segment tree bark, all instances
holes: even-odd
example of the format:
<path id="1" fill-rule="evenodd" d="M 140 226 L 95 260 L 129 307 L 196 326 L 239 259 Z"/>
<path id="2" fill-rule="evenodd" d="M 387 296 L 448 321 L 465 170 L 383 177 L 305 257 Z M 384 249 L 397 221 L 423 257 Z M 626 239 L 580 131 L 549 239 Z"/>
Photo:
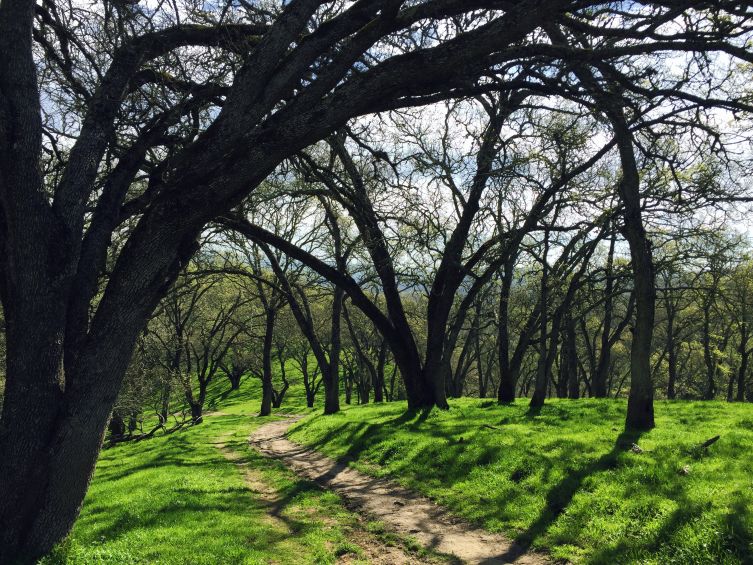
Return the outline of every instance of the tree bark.
<path id="1" fill-rule="evenodd" d="M 271 414 L 272 410 L 273 393 L 272 370 L 272 352 L 275 326 L 277 313 L 275 309 L 268 307 L 265 313 L 265 330 L 262 353 L 262 396 L 259 416 L 267 416 Z"/>
<path id="2" fill-rule="evenodd" d="M 549 275 L 548 255 L 549 247 L 549 231 L 545 228 L 544 233 L 543 251 L 541 260 L 542 262 L 542 272 L 540 288 L 540 301 L 542 305 L 539 322 L 539 353 L 533 394 L 530 403 L 530 407 L 535 409 L 543 407 L 546 397 L 546 393 L 548 381 L 548 376 L 549 358 L 547 346 L 548 329 Z"/>
<path id="3" fill-rule="evenodd" d="M 677 375 L 678 371 L 677 348 L 675 336 L 675 311 L 674 306 L 671 302 L 670 294 L 668 290 L 665 300 L 667 314 L 667 327 L 666 344 L 668 356 L 668 371 L 667 398 L 671 400 L 676 398 Z"/>
<path id="4" fill-rule="evenodd" d="M 706 400 L 712 400 L 716 394 L 716 385 L 715 378 L 717 365 L 715 357 L 712 351 L 711 338 L 711 305 L 712 298 L 708 296 L 704 298 L 703 312 L 702 341 L 704 356 L 704 362 L 706 370 L 706 385 L 703 398 Z"/>
<path id="5" fill-rule="evenodd" d="M 564 349 L 566 353 L 563 363 L 566 367 L 567 377 L 568 398 L 573 399 L 578 399 L 580 395 L 580 386 L 578 370 L 578 358 L 575 323 L 571 313 L 567 312 L 565 318 L 565 332 Z"/>
<path id="6" fill-rule="evenodd" d="M 385 378 L 385 370 L 388 350 L 386 340 L 383 339 L 380 345 L 378 360 L 376 368 L 375 379 L 373 384 L 374 392 L 374 403 L 380 403 L 384 402 Z"/>
<path id="7" fill-rule="evenodd" d="M 607 384 L 608 376 L 611 365 L 611 333 L 612 331 L 614 279 L 613 269 L 616 234 L 610 238 L 610 243 L 605 272 L 606 281 L 604 290 L 605 294 L 603 328 L 601 339 L 601 346 L 595 374 L 592 376 L 591 385 L 592 395 L 597 398 L 604 398 L 608 396 Z"/>
<path id="8" fill-rule="evenodd" d="M 325 392 L 325 399 L 324 414 L 331 414 L 337 413 L 340 409 L 339 401 L 340 397 L 339 375 L 341 344 L 341 319 L 344 295 L 344 291 L 339 288 L 335 288 L 333 298 L 331 328 L 331 338 L 328 369 L 323 376 Z"/>
<path id="9" fill-rule="evenodd" d="M 656 292 L 655 283 L 655 274 L 650 241 L 643 226 L 641 211 L 640 179 L 630 132 L 624 117 L 624 113 L 621 107 L 614 111 L 613 124 L 617 138 L 622 167 L 622 178 L 619 184 L 619 190 L 624 208 L 624 226 L 623 233 L 629 245 L 633 267 L 633 278 L 636 314 L 632 345 L 630 370 L 631 382 L 626 420 L 626 427 L 634 429 L 649 429 L 655 426 L 653 401 L 654 393 L 650 362 L 654 324 Z"/>
<path id="10" fill-rule="evenodd" d="M 498 403 L 510 403 L 515 401 L 518 373 L 511 368 L 510 355 L 509 314 L 509 303 L 514 271 L 515 257 L 510 257 L 504 265 L 498 305 L 498 347 L 500 378 L 498 393 Z"/>
<path id="11" fill-rule="evenodd" d="M 747 322 L 743 322 L 741 332 L 741 342 L 739 347 L 740 359 L 740 365 L 737 374 L 737 387 L 735 400 L 742 403 L 745 399 L 745 390 L 748 368 L 750 352 L 748 348 L 748 331 Z"/>

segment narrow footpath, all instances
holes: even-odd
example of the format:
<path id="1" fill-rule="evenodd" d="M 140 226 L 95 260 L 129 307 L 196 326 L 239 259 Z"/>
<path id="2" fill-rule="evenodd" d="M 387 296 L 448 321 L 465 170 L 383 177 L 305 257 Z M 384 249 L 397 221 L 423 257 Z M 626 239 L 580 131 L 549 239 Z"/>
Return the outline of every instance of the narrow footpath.
<path id="1" fill-rule="evenodd" d="M 360 554 L 356 555 L 351 554 L 337 555 L 335 563 L 339 565 L 348 565 L 352 563 L 362 563 L 365 557 L 371 565 L 435 565 L 441 561 L 428 557 L 420 557 L 412 554 L 398 544 L 386 544 L 377 536 L 363 528 L 359 522 L 348 529 L 348 539 L 360 549 Z M 243 455 L 232 450 L 226 443 L 227 438 L 232 435 L 232 431 L 219 437 L 214 444 L 226 459 L 238 467 L 244 478 L 247 488 L 253 492 L 258 503 L 266 512 L 266 519 L 269 524 L 288 535 L 295 535 L 288 521 L 284 518 L 282 513 L 284 502 L 279 492 L 266 482 L 259 471 L 248 464 Z M 315 514 L 311 517 L 325 520 L 328 518 Z"/>
<path id="2" fill-rule="evenodd" d="M 314 450 L 294 443 L 286 438 L 286 431 L 298 418 L 291 418 L 262 425 L 248 438 L 252 446 L 264 455 L 280 460 L 299 475 L 341 495 L 351 508 L 375 520 L 379 520 L 396 533 L 411 536 L 424 546 L 440 553 L 453 555 L 465 563 L 491 565 L 512 563 L 526 565 L 538 565 L 548 563 L 544 557 L 528 551 L 523 547 L 500 535 L 487 532 L 464 522 L 433 502 L 386 479 L 371 477 L 334 460 Z"/>

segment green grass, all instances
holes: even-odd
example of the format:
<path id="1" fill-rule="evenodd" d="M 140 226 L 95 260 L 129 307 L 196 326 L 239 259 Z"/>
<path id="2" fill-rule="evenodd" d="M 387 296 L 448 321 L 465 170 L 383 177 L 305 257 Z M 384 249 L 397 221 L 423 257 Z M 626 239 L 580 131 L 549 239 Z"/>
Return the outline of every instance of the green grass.
<path id="1" fill-rule="evenodd" d="M 126 443 L 103 451 L 80 516 L 68 540 L 44 560 L 43 564 L 182 564 L 333 563 L 338 555 L 357 551 L 348 540 L 349 531 L 356 525 L 356 517 L 343 507 L 338 496 L 321 490 L 311 483 L 299 480 L 278 463 L 262 457 L 249 447 L 246 440 L 254 428 L 270 420 L 253 416 L 258 410 L 259 387 L 255 381 L 249 381 L 238 391 L 224 396 L 225 382 L 219 383 L 212 393 L 221 414 L 208 415 L 203 424 L 137 443 Z M 244 467 L 276 492 L 279 500 L 271 507 L 245 482 Z M 233 454 L 236 463 L 228 460 L 219 449 L 220 442 Z M 294 390 L 290 407 L 300 411 Z"/>
<path id="2" fill-rule="evenodd" d="M 469 398 L 453 402 L 450 410 L 410 415 L 402 403 L 348 408 L 333 417 L 309 417 L 298 424 L 290 437 L 338 458 L 346 458 L 354 466 L 373 475 L 393 477 L 453 509 L 457 513 L 493 531 L 500 531 L 550 553 L 553 558 L 582 563 L 679 563 L 753 563 L 753 405 L 712 402 L 657 402 L 657 429 L 639 436 L 623 432 L 625 402 L 616 400 L 550 401 L 539 413 L 530 413 L 524 400 L 508 407 Z M 718 433 L 722 438 L 705 451 L 696 446 Z M 637 454 L 629 449 L 634 441 L 645 451 Z M 687 465 L 689 474 L 680 472 Z"/>
<path id="3" fill-rule="evenodd" d="M 444 504 L 471 521 L 548 551 L 553 558 L 582 563 L 753 563 L 753 405 L 712 402 L 657 402 L 657 429 L 639 436 L 623 433 L 624 402 L 607 400 L 551 401 L 539 413 L 530 413 L 524 400 L 509 406 L 471 399 L 454 400 L 450 411 L 409 414 L 404 403 L 347 408 L 339 415 L 324 418 L 306 408 L 300 385 L 293 385 L 279 413 L 307 413 L 311 415 L 296 426 L 291 438 L 339 458 L 347 458 L 355 467 L 375 475 L 392 477 Z M 378 543 L 401 546 L 428 558 L 436 559 L 375 522 L 360 525 L 335 494 L 324 492 L 249 448 L 246 439 L 255 428 L 270 419 L 258 417 L 259 382 L 248 378 L 238 391 L 228 392 L 226 381 L 219 379 L 211 388 L 206 410 L 216 410 L 203 424 L 136 443 L 125 443 L 103 451 L 81 514 L 69 539 L 41 563 L 87 564 L 333 563 L 343 556 L 355 563 L 369 560 L 351 535 L 356 529 Z M 246 472 L 278 496 L 271 507 L 244 476 Z M 706 450 L 696 448 L 701 442 L 720 433 L 721 439 Z M 628 449 L 634 441 L 645 451 L 636 454 Z M 233 460 L 223 456 L 222 443 Z"/>

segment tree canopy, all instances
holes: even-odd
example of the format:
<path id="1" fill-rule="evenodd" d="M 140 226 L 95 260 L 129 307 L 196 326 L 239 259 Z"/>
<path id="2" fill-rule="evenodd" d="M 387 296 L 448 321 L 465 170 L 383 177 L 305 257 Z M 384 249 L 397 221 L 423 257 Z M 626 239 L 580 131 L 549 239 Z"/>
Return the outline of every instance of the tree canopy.
<path id="1" fill-rule="evenodd" d="M 267 340 L 273 340 L 277 310 L 286 303 L 317 360 L 334 411 L 343 325 L 355 340 L 345 358 L 375 348 L 385 351 L 373 367 L 384 377 L 388 348 L 412 408 L 445 407 L 469 358 L 482 359 L 483 303 L 495 295 L 500 401 L 517 395 L 519 373 L 533 342 L 539 353 L 532 393 L 534 407 L 542 402 L 561 348 L 560 374 L 567 383 L 578 366 L 578 324 L 590 347 L 600 341 L 590 392 L 611 392 L 608 349 L 630 334 L 628 427 L 653 427 L 654 372 L 667 356 L 677 379 L 678 350 L 673 339 L 657 364 L 654 347 L 657 299 L 681 318 L 688 296 L 675 294 L 676 280 L 697 276 L 703 289 L 701 338 L 708 396 L 715 396 L 722 352 L 737 341 L 743 382 L 749 354 L 747 320 L 718 335 L 713 327 L 725 293 L 746 293 L 742 267 L 714 264 L 670 271 L 671 243 L 749 198 L 744 181 L 749 157 L 751 4 L 742 1 L 428 0 L 161 2 L 103 2 L 1 0 L 0 9 L 0 283 L 7 351 L 0 440 L 0 561 L 33 561 L 66 535 L 79 511 L 107 425 L 136 345 L 158 306 L 164 310 L 208 233 L 233 231 L 234 244 L 251 245 L 256 262 L 241 262 L 263 306 Z M 182 346 L 208 379 L 234 349 L 224 338 L 253 331 L 230 323 L 246 298 L 230 292 Z M 304 277 L 315 273 L 319 288 L 332 290 L 328 333 L 316 328 Z M 317 210 L 293 227 L 281 225 L 259 193 L 270 189 L 284 208 L 294 203 Z M 527 286 L 537 295 L 513 347 L 507 320 L 520 314 L 516 301 Z M 363 314 L 386 344 L 366 345 L 377 340 L 352 325 Z M 589 302 L 605 312 L 599 329 L 582 312 Z M 603 298 L 582 295 L 589 285 L 603 286 Z M 318 225 L 315 244 L 301 235 Z M 470 342 L 462 361 L 454 354 Z"/>

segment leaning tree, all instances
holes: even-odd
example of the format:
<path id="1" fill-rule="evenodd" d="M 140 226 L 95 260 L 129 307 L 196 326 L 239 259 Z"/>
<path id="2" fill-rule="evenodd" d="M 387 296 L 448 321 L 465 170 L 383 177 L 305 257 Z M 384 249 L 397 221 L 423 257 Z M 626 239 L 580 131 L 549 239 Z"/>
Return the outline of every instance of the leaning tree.
<path id="1" fill-rule="evenodd" d="M 1 0 L 0 17 L 0 291 L 6 323 L 7 369 L 0 433 L 0 562 L 32 562 L 68 533 L 78 513 L 100 448 L 104 429 L 140 330 L 196 249 L 196 239 L 209 221 L 235 206 L 287 157 L 336 131 L 356 116 L 492 90 L 538 88 L 564 59 L 591 65 L 603 60 L 636 67 L 627 77 L 640 88 L 654 63 L 650 55 L 663 52 L 715 52 L 750 60 L 744 48 L 749 17 L 747 2 L 658 1 L 619 5 L 593 0 L 308 0 L 220 3 L 201 11 L 189 2 L 143 6 L 129 1 L 90 6 L 78 2 Z M 566 46 L 555 46 L 539 28 L 550 21 L 572 31 Z M 531 59 L 553 67 L 525 78 L 518 75 Z M 416 404 L 434 405 L 433 389 L 419 385 Z M 602 38 L 589 46 L 581 37 Z"/>

